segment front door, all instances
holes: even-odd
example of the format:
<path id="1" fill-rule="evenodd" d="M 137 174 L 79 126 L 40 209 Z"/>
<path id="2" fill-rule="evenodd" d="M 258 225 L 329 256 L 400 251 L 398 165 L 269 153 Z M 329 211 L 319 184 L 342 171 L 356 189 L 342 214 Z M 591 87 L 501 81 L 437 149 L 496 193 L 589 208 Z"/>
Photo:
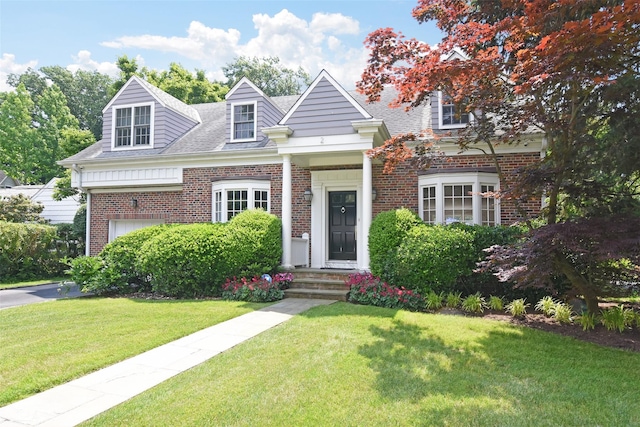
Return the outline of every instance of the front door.
<path id="1" fill-rule="evenodd" d="M 337 192 L 329 192 L 329 260 L 356 260 L 356 230 L 357 224 L 356 195 L 356 191 L 341 191 Z"/>

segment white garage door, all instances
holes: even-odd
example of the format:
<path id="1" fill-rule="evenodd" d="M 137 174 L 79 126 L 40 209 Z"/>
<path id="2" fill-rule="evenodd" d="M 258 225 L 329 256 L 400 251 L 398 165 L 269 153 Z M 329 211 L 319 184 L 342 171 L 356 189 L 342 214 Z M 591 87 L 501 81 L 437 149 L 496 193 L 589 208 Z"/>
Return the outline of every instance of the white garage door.
<path id="1" fill-rule="evenodd" d="M 163 219 L 157 219 L 153 220 L 111 220 L 109 224 L 109 242 L 120 236 L 128 233 L 137 229 L 145 227 L 164 223 Z"/>

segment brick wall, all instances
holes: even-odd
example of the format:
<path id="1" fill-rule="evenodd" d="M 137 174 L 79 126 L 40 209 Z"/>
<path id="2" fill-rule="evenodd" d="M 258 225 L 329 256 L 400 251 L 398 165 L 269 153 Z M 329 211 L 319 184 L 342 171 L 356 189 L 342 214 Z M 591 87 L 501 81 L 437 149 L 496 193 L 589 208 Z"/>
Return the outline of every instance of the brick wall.
<path id="1" fill-rule="evenodd" d="M 167 223 L 187 223 L 212 221 L 212 181 L 228 178 L 269 176 L 271 184 L 271 213 L 281 217 L 282 165 L 257 165 L 253 166 L 194 168 L 184 170 L 182 191 L 166 192 L 138 192 L 91 194 L 91 254 L 97 254 L 108 241 L 108 220 L 119 219 L 162 219 Z M 418 212 L 418 172 L 405 164 L 401 165 L 391 174 L 382 174 L 382 165 L 373 164 L 373 186 L 377 191 L 377 197 L 373 204 L 373 215 L 402 206 Z M 304 190 L 311 187 L 311 170 L 292 165 L 292 236 L 298 237 L 311 231 L 311 218 L 310 203 L 303 199 Z M 437 169 L 484 168 L 494 166 L 483 155 L 455 156 L 432 166 Z M 505 176 L 512 176 L 517 168 L 539 160 L 539 153 L 527 153 L 499 156 Z M 501 206 L 502 223 L 507 224 L 521 219 L 512 202 L 503 199 Z M 537 212 L 540 207 L 540 200 L 529 200 L 522 205 L 530 212 Z M 321 170 L 360 169 L 360 166 L 350 166 L 315 169 Z M 131 207 L 132 197 L 138 200 L 138 208 Z M 500 183 L 504 189 L 508 183 Z"/>

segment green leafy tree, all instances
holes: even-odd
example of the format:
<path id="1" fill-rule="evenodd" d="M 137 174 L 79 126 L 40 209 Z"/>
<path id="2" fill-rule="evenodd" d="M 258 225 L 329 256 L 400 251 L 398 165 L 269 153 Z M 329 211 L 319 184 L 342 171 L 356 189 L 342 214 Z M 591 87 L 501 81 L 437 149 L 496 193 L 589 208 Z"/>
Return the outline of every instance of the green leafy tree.
<path id="1" fill-rule="evenodd" d="M 93 71 L 78 70 L 74 73 L 60 66 L 51 66 L 39 68 L 45 77 L 49 79 L 61 89 L 67 99 L 67 105 L 74 116 L 78 119 L 80 128 L 90 130 L 97 141 L 102 138 L 102 110 L 109 100 L 108 92 L 113 80 L 108 75 Z"/>
<path id="2" fill-rule="evenodd" d="M 55 163 L 61 159 L 60 144 L 63 137 L 61 133 L 65 130 L 78 128 L 78 121 L 69 110 L 65 96 L 56 85 L 48 86 L 40 93 L 29 94 L 23 82 L 19 84 L 15 92 L 5 94 L 0 109 L 0 166 L 10 176 L 26 184 L 45 183 L 62 172 L 62 168 Z"/>
<path id="3" fill-rule="evenodd" d="M 150 83 L 168 93 L 178 99 L 188 104 L 219 102 L 224 100 L 224 96 L 228 92 L 229 88 L 219 83 L 210 81 L 207 79 L 203 70 L 196 70 L 195 75 L 183 67 L 179 64 L 174 62 L 170 64 L 169 71 L 160 71 L 143 69 L 145 79 Z"/>
<path id="4" fill-rule="evenodd" d="M 177 63 L 171 63 L 168 71 L 151 70 L 145 67 L 139 69 L 136 59 L 123 55 L 117 59 L 117 65 L 120 70 L 120 77 L 112 85 L 109 91 L 111 97 L 117 93 L 132 76 L 136 75 L 187 104 L 218 102 L 223 100 L 229 88 L 221 83 L 208 80 L 203 70 L 196 70 L 195 74 L 189 71 Z"/>
<path id="5" fill-rule="evenodd" d="M 21 194 L 13 196 L 0 198 L 0 221 L 19 223 L 29 222 L 34 223 L 44 223 L 45 221 L 40 215 L 44 208 L 42 204 L 33 202 L 32 200 Z"/>
<path id="6" fill-rule="evenodd" d="M 227 86 L 232 87 L 245 76 L 268 96 L 299 95 L 312 81 L 311 76 L 301 66 L 296 70 L 290 69 L 285 67 L 280 63 L 280 59 L 276 57 L 267 57 L 263 58 L 239 56 L 234 61 L 221 68 L 227 80 Z"/>

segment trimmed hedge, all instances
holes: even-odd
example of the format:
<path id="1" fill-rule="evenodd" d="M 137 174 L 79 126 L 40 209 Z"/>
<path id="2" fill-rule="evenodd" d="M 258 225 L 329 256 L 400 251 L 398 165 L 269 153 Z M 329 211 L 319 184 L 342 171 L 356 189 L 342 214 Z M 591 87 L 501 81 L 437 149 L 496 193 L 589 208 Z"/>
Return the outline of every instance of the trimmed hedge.
<path id="1" fill-rule="evenodd" d="M 458 278 L 470 275 L 476 259 L 476 255 L 473 244 L 473 235 L 461 229 L 446 226 L 422 224 L 411 229 L 404 238 L 398 249 L 397 271 L 395 284 L 406 288 L 415 290 L 425 295 L 431 292 L 447 292 L 452 291 Z"/>
<path id="2" fill-rule="evenodd" d="M 57 246 L 58 236 L 56 227 L 42 224 L 18 223 L 0 221 L 0 280 L 4 281 L 9 279 L 24 280 L 36 277 L 45 277 L 60 274 L 66 266 L 61 262 L 66 253 L 58 250 Z"/>
<path id="3" fill-rule="evenodd" d="M 227 224 L 213 223 L 193 224 L 176 227 L 154 237 L 143 245 L 138 261 L 138 268 L 149 276 L 153 291 L 171 296 L 184 297 L 193 297 L 220 294 L 222 285 L 227 278 L 238 276 L 252 276 L 275 271 L 281 260 L 281 222 L 277 217 L 260 210 L 248 210 L 237 215 Z"/>
<path id="4" fill-rule="evenodd" d="M 524 228 L 516 226 L 497 226 L 493 227 L 458 223 L 446 226 L 433 226 L 425 225 L 416 214 L 405 208 L 381 213 L 372 222 L 369 237 L 369 245 L 371 264 L 371 272 L 389 283 L 418 291 L 426 295 L 431 291 L 440 292 L 460 292 L 466 295 L 480 292 L 484 295 L 503 295 L 512 299 L 521 295 L 532 297 L 541 292 L 537 290 L 513 290 L 513 284 L 499 282 L 496 277 L 488 273 L 481 274 L 473 272 L 477 263 L 485 257 L 484 249 L 494 245 L 502 245 L 514 242 L 523 234 Z"/>
<path id="5" fill-rule="evenodd" d="M 398 272 L 397 265 L 398 258 L 397 253 L 400 245 L 410 230 L 419 225 L 423 224 L 418 215 L 406 208 L 402 208 L 395 210 L 382 212 L 374 218 L 370 227 L 368 243 L 370 255 L 370 267 L 372 275 L 380 277 L 384 281 L 395 284 L 400 278 L 396 276 Z"/>
<path id="6" fill-rule="evenodd" d="M 95 280 L 86 281 L 82 283 L 85 292 L 93 292 L 99 294 L 121 294 L 136 291 L 151 291 L 148 275 L 140 270 L 137 265 L 137 261 L 141 253 L 142 246 L 151 238 L 163 233 L 174 225 L 161 224 L 138 229 L 121 236 L 106 245 L 97 257 L 101 262 L 102 267 L 98 276 Z M 87 265 L 85 261 L 79 261 L 79 264 L 72 264 L 71 273 Z M 88 274 L 80 272 L 81 277 Z"/>

